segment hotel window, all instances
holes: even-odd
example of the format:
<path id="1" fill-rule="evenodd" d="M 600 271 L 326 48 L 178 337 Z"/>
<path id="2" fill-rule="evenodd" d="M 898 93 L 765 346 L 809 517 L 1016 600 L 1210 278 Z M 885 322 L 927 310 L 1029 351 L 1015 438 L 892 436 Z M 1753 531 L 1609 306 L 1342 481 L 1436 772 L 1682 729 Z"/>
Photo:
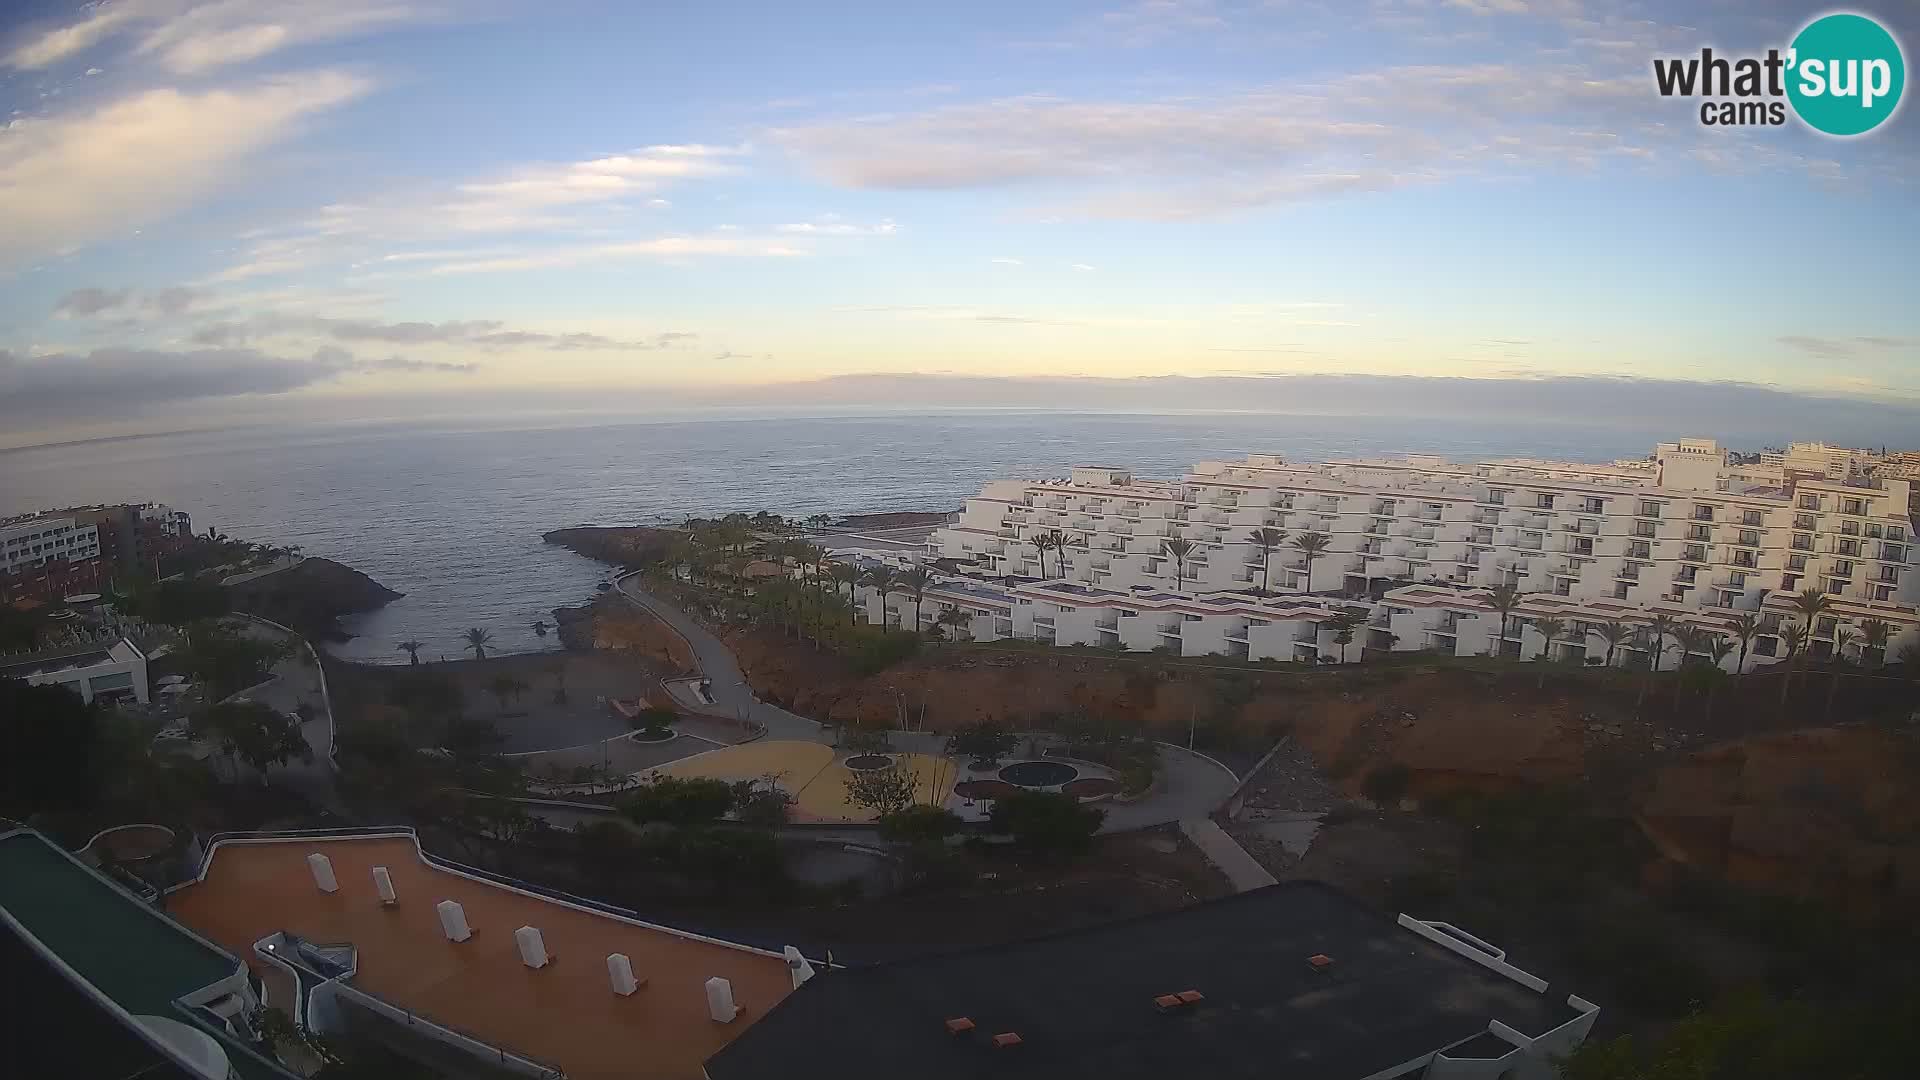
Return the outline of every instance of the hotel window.
<path id="1" fill-rule="evenodd" d="M 1755 510 L 1747 510 L 1743 512 L 1742 521 L 1744 525 L 1757 527 L 1761 525 L 1763 520 L 1762 512 Z"/>
<path id="2" fill-rule="evenodd" d="M 1689 527 L 1688 539 L 1694 541 L 1708 541 L 1711 537 L 1711 532 L 1705 525 L 1694 525 Z"/>
<path id="3" fill-rule="evenodd" d="M 1889 566 L 1881 568 L 1879 579 L 1884 582 L 1898 582 L 1898 568 Z"/>
<path id="4" fill-rule="evenodd" d="M 1795 533 L 1789 545 L 1795 550 L 1806 551 L 1812 551 L 1814 547 L 1813 537 L 1809 534 Z"/>
<path id="5" fill-rule="evenodd" d="M 1736 572 L 1729 574 L 1728 585 L 1733 588 L 1744 588 L 1746 583 L 1746 574 Z"/>
<path id="6" fill-rule="evenodd" d="M 1552 509 L 1554 506 L 1555 496 L 1551 494 L 1546 494 L 1542 493 L 1537 495 L 1536 500 L 1536 508 L 1543 509 Z"/>
<path id="7" fill-rule="evenodd" d="M 1742 529 L 1738 535 L 1738 542 L 1741 546 L 1752 547 L 1758 547 L 1760 542 L 1759 532 L 1755 530 Z"/>
<path id="8" fill-rule="evenodd" d="M 1860 541 L 1848 539 L 1842 539 L 1837 542 L 1837 550 L 1839 554 L 1850 556 L 1858 556 L 1861 552 Z"/>
<path id="9" fill-rule="evenodd" d="M 1643 537 L 1653 537 L 1657 535 L 1657 527 L 1654 522 L 1646 521 L 1636 521 L 1634 524 L 1634 531 L 1633 535 Z"/>
<path id="10" fill-rule="evenodd" d="M 1798 572 L 1805 569 L 1807 561 L 1807 557 L 1803 555 L 1793 555 L 1788 557 L 1787 564 L 1787 570 Z"/>
<path id="11" fill-rule="evenodd" d="M 1878 539 L 1882 537 L 1883 533 L 1882 526 L 1876 523 L 1869 523 L 1866 527 L 1866 531 L 1865 535 L 1869 538 Z"/>
<path id="12" fill-rule="evenodd" d="M 1899 542 L 1904 540 L 1904 531 L 1900 526 L 1888 525 L 1886 531 L 1886 539 L 1891 542 Z"/>
<path id="13" fill-rule="evenodd" d="M 1604 508 L 1603 500 L 1596 498 L 1588 498 L 1584 500 L 1583 507 L 1585 512 L 1593 514 L 1598 514 L 1603 512 Z"/>
<path id="14" fill-rule="evenodd" d="M 1698 568 L 1691 566 L 1683 566 L 1678 569 L 1674 580 L 1679 583 L 1683 583 L 1690 584 L 1695 582 L 1697 577 Z"/>
<path id="15" fill-rule="evenodd" d="M 1812 510 L 1816 511 L 1820 509 L 1820 497 L 1816 495 L 1802 495 L 1799 500 L 1799 506 L 1805 510 Z"/>
<path id="16" fill-rule="evenodd" d="M 1849 578 L 1852 576 L 1854 568 L 1852 562 L 1847 560 L 1836 560 L 1831 571 L 1831 576 Z"/>
<path id="17" fill-rule="evenodd" d="M 1715 507 L 1697 503 L 1692 514 L 1695 520 L 1704 521 L 1713 521 L 1715 518 Z"/>
<path id="18" fill-rule="evenodd" d="M 1749 568 L 1756 568 L 1756 563 L 1755 558 L 1751 552 L 1742 550 L 1734 553 L 1733 565 Z"/>
<path id="19" fill-rule="evenodd" d="M 1796 514 L 1793 520 L 1793 528 L 1803 530 L 1811 530 L 1815 528 L 1815 518 L 1812 514 Z"/>
<path id="20" fill-rule="evenodd" d="M 1486 500 L 1486 502 L 1496 505 L 1505 505 L 1507 493 L 1505 491 L 1489 489 Z"/>
<path id="21" fill-rule="evenodd" d="M 1631 541 L 1628 546 L 1627 555 L 1631 558 L 1645 559 L 1650 557 L 1650 545 L 1643 541 Z"/>
<path id="22" fill-rule="evenodd" d="M 1894 590 L 1888 586 L 1876 586 L 1874 589 L 1874 599 L 1878 601 L 1888 601 L 1892 599 Z"/>
<path id="23" fill-rule="evenodd" d="M 1843 535 L 1854 536 L 1859 536 L 1861 532 L 1859 523 L 1852 521 L 1844 521 L 1842 525 L 1841 531 Z"/>
<path id="24" fill-rule="evenodd" d="M 1837 628 L 1837 618 L 1830 616 L 1823 616 L 1816 621 L 1815 637 L 1832 637 Z"/>
<path id="25" fill-rule="evenodd" d="M 1638 516 L 1656 518 L 1660 517 L 1660 504 L 1655 502 L 1642 500 L 1639 504 L 1638 509 Z"/>
<path id="26" fill-rule="evenodd" d="M 1629 585 L 1623 582 L 1619 582 L 1615 584 L 1613 595 L 1614 599 L 1626 599 L 1628 596 Z"/>
<path id="27" fill-rule="evenodd" d="M 1705 547 L 1697 544 L 1691 544 L 1683 549 L 1682 560 L 1704 562 L 1707 558 L 1707 551 Z"/>
<path id="28" fill-rule="evenodd" d="M 1851 515 L 1863 515 L 1866 511 L 1866 505 L 1864 501 L 1859 499 L 1845 499 L 1842 503 L 1842 512 Z"/>

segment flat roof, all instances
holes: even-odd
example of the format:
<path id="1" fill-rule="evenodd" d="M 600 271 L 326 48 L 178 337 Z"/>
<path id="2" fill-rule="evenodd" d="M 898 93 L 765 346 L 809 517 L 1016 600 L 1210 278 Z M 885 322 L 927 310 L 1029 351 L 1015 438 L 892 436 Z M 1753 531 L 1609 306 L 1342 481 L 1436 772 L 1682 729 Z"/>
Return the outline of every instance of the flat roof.
<path id="1" fill-rule="evenodd" d="M 123 1020 L 72 982 L 8 925 L 0 923 L 0 969 L 7 973 L 6 1007 L 0 1010 L 0 1040 L 11 1075 L 26 1077 L 138 1078 L 142 1080 L 198 1080 L 126 1026 Z"/>
<path id="2" fill-rule="evenodd" d="M 102 879 L 36 833 L 18 832 L 0 837 L 0 904 L 29 932 L 81 976 L 131 1013 L 173 1016 L 172 1001 L 230 977 L 239 971 L 239 962 Z"/>
<path id="3" fill-rule="evenodd" d="M 637 1076 L 701 1077 L 700 1062 L 735 1038 L 791 992 L 790 974 L 779 956 L 588 911 L 425 863 L 411 836 L 234 843 L 218 846 L 204 880 L 168 894 L 168 907 L 181 921 L 251 960 L 253 943 L 280 930 L 321 944 L 350 943 L 357 949 L 358 970 L 349 983 L 363 991 L 521 1055 L 561 1067 L 573 1080 Z M 715 1023 L 707 1013 L 703 984 L 712 975 L 729 979 L 742 1014 L 730 1024 Z M 630 997 L 615 996 L 609 986 L 605 957 L 624 952 L 646 985 Z M 463 944 L 445 940 L 434 906 L 447 898 L 460 902 L 475 935 Z M 539 928 L 552 961 L 534 971 L 520 961 L 513 934 L 524 924 Z M 332 895 L 317 891 L 304 860 L 315 851 L 328 855 L 341 887 Z M 380 906 L 370 875 L 375 865 L 388 867 L 400 902 L 392 909 Z"/>
<path id="4" fill-rule="evenodd" d="M 1180 910 L 1019 943 L 882 965 L 822 972 L 706 1064 L 711 1080 L 744 1080 L 791 1074 L 801 1062 L 845 1080 L 1021 1078 L 1212 1078 L 1353 1080 L 1477 1037 L 1496 1018 L 1533 1037 L 1579 1016 L 1562 993 L 1537 993 L 1423 938 L 1328 885 L 1303 881 L 1278 884 Z M 1199 990 L 1203 1002 L 1162 1012 L 1155 997 Z M 967 1036 L 949 1035 L 945 1021 L 963 1016 L 976 1026 Z M 1307 961 L 1318 953 L 1334 959 L 1330 970 L 1316 973 Z M 991 1036 L 1017 1032 L 1020 1045 L 997 1049 Z"/>

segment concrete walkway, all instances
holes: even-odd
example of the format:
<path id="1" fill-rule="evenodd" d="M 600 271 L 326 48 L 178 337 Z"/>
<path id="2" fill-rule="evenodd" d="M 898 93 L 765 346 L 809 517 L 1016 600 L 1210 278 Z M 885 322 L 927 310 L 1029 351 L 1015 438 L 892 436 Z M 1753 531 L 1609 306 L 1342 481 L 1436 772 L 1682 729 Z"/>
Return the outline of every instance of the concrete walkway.
<path id="1" fill-rule="evenodd" d="M 287 714 L 296 713 L 301 705 L 310 706 L 314 718 L 301 723 L 301 733 L 308 746 L 310 757 L 306 760 L 294 759 L 269 771 L 268 780 L 300 793 L 315 804 L 335 812 L 344 812 L 344 806 L 337 793 L 331 755 L 334 737 L 334 722 L 322 684 L 323 674 L 300 636 L 259 618 L 237 619 L 238 626 L 247 636 L 290 643 L 294 652 L 274 665 L 271 679 L 242 692 L 234 697 L 260 703 Z M 259 775 L 241 764 L 241 774 Z"/>
<path id="2" fill-rule="evenodd" d="M 737 660 L 725 643 L 677 607 L 641 589 L 637 575 L 619 579 L 615 588 L 630 602 L 661 619 L 688 642 L 705 677 L 711 681 L 712 710 L 749 719 L 767 728 L 767 738 L 831 743 L 834 729 L 757 699 L 740 670 Z M 1103 832 L 1120 832 L 1152 827 L 1190 818 L 1205 819 L 1237 788 L 1238 780 L 1231 771 L 1208 757 L 1163 743 L 1159 749 L 1160 781 L 1154 793 L 1132 803 L 1109 802 L 1102 805 L 1106 812 Z M 894 731 L 888 737 L 896 752 L 944 754 L 945 735 Z"/>
<path id="3" fill-rule="evenodd" d="M 1237 893 L 1276 884 L 1275 878 L 1209 817 L 1182 818 L 1179 822 L 1182 831 L 1211 863 L 1228 878 Z"/>

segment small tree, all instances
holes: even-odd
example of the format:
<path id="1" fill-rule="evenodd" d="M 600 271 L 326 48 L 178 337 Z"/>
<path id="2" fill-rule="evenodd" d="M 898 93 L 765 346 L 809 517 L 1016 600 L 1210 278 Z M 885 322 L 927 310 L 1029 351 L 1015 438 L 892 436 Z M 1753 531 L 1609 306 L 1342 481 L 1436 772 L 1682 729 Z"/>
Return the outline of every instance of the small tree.
<path id="1" fill-rule="evenodd" d="M 738 781 L 732 785 L 734 817 L 740 822 L 751 827 L 773 829 L 787 824 L 794 799 L 777 781 L 776 777 L 769 775 L 755 780 Z"/>
<path id="2" fill-rule="evenodd" d="M 229 702 L 206 709 L 190 721 L 190 729 L 195 736 L 215 743 L 236 762 L 243 761 L 261 773 L 263 786 L 266 782 L 266 770 L 272 765 L 284 765 L 293 758 L 311 760 L 311 751 L 301 733 L 298 720 L 266 705 L 253 702 Z"/>
<path id="3" fill-rule="evenodd" d="M 961 728 L 949 737 L 946 746 L 948 755 L 971 758 L 977 768 L 990 768 L 997 764 L 1000 759 L 1012 753 L 1018 744 L 1018 737 L 999 724 L 991 721 L 980 721 Z"/>
<path id="4" fill-rule="evenodd" d="M 880 836 L 885 840 L 906 843 L 919 848 L 942 844 L 947 837 L 960 831 L 963 823 L 957 815 L 942 807 L 919 805 L 910 807 L 882 816 L 878 822 Z"/>
<path id="5" fill-rule="evenodd" d="M 846 783 L 846 796 L 849 803 L 872 812 L 879 819 L 904 810 L 913 804 L 916 796 L 916 781 L 912 774 L 896 766 L 877 769 L 852 771 Z"/>
<path id="6" fill-rule="evenodd" d="M 718 820 L 733 808 L 735 803 L 735 787 L 724 781 L 704 777 L 686 778 L 658 775 L 630 792 L 621 805 L 622 812 L 638 823 L 656 822 L 679 825 L 703 824 Z"/>
<path id="7" fill-rule="evenodd" d="M 996 833 L 1011 834 L 1016 845 L 1033 853 L 1050 856 L 1061 856 L 1082 853 L 1089 849 L 1105 817 L 1102 809 L 1081 804 L 1075 796 L 1052 792 L 1020 791 L 995 800 L 990 814 L 991 826 Z"/>

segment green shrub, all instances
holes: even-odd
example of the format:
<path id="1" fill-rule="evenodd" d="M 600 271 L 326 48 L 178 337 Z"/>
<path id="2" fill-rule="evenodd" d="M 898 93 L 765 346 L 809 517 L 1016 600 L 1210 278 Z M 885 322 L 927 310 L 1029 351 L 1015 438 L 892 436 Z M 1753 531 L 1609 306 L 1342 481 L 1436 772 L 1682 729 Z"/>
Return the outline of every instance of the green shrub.
<path id="1" fill-rule="evenodd" d="M 1016 846 L 1037 854 L 1064 855 L 1081 853 L 1089 849 L 1106 814 L 1097 807 L 1083 805 L 1075 797 L 1061 793 L 1021 791 L 995 800 L 990 816 L 993 831 L 1013 836 Z"/>
<path id="2" fill-rule="evenodd" d="M 659 776 L 632 790 L 621 804 L 622 812 L 638 823 L 655 822 L 680 825 L 702 824 L 717 821 L 734 807 L 735 791 L 732 785 L 718 779 Z"/>
<path id="3" fill-rule="evenodd" d="M 917 845 L 937 845 L 961 829 L 962 821 L 957 815 L 941 807 L 918 805 L 884 815 L 878 819 L 879 834 L 883 839 Z"/>

